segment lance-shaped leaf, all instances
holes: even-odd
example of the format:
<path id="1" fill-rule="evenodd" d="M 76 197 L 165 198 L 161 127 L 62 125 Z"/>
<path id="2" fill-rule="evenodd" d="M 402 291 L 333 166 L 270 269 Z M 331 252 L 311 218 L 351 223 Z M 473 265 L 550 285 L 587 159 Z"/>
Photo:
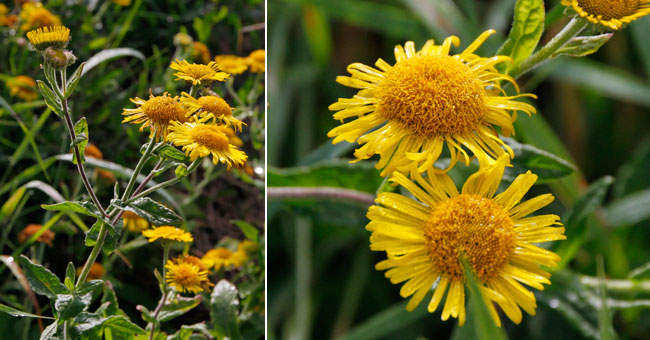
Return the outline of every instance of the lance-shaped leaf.
<path id="1" fill-rule="evenodd" d="M 159 226 L 162 225 L 178 226 L 183 222 L 182 218 L 165 206 L 147 197 L 143 197 L 135 200 L 123 208 L 125 210 L 130 211 L 141 217 L 145 218 L 150 224 Z"/>
<path id="2" fill-rule="evenodd" d="M 524 173 L 529 170 L 538 176 L 538 180 L 535 184 L 541 184 L 551 182 L 560 178 L 571 174 L 576 170 L 575 166 L 563 159 L 555 155 L 527 144 L 522 144 L 510 138 L 503 138 L 504 142 L 511 147 L 515 155 L 512 161 L 512 167 L 505 168 L 503 179 L 507 181 L 511 181 L 515 179 L 517 175 Z"/>
<path id="3" fill-rule="evenodd" d="M 123 228 L 123 223 L 120 219 L 116 224 L 112 226 L 104 221 L 98 220 L 91 228 L 86 234 L 85 243 L 86 246 L 91 247 L 95 245 L 97 241 L 100 231 L 102 224 L 106 224 L 108 227 L 108 232 L 102 250 L 107 255 L 111 254 L 113 250 L 117 247 Z"/>
<path id="4" fill-rule="evenodd" d="M 164 145 L 159 151 L 159 155 L 162 157 L 175 160 L 182 162 L 187 162 L 189 161 L 189 157 L 185 156 L 185 154 L 179 150 L 170 145 Z"/>
<path id="5" fill-rule="evenodd" d="M 66 294 L 70 292 L 61 282 L 59 278 L 46 268 L 43 266 L 32 262 L 25 256 L 21 254 L 20 259 L 21 266 L 26 277 L 29 282 L 32 289 L 38 294 L 46 296 L 50 299 L 55 299 L 58 294 Z"/>
<path id="6" fill-rule="evenodd" d="M 52 319 L 54 318 L 43 316 L 25 312 L 3 304 L 0 304 L 0 312 L 2 312 L 6 313 L 15 317 L 30 317 L 35 318 Z"/>
<path id="7" fill-rule="evenodd" d="M 202 301 L 202 296 L 198 295 L 192 298 L 188 298 L 177 295 L 176 297 L 165 303 L 158 316 L 158 322 L 166 322 L 187 312 L 199 305 Z"/>
<path id="8" fill-rule="evenodd" d="M 77 146 L 79 150 L 80 155 L 82 164 L 86 162 L 84 151 L 88 143 L 88 127 L 87 122 L 85 117 L 82 117 L 74 126 L 74 130 L 76 137 L 72 143 L 71 147 Z M 73 164 L 77 164 L 76 153 L 73 152 L 73 161 L 72 159 Z"/>
<path id="9" fill-rule="evenodd" d="M 56 114 L 61 118 L 64 117 L 61 103 L 56 95 L 43 81 L 37 80 L 38 87 L 44 99 L 47 106 Z"/>
<path id="10" fill-rule="evenodd" d="M 238 340 L 242 338 L 238 328 L 237 321 L 239 305 L 238 290 L 233 284 L 226 280 L 220 280 L 211 293 L 210 304 L 210 309 L 211 319 L 218 338 L 222 338 L 227 337 L 233 340 Z"/>
<path id="11" fill-rule="evenodd" d="M 514 11 L 514 19 L 512 28 L 506 41 L 496 54 L 510 56 L 512 60 L 507 69 L 509 71 L 515 68 L 533 53 L 541 37 L 544 27 L 545 10 L 543 0 L 517 0 Z"/>
<path id="12" fill-rule="evenodd" d="M 85 62 L 79 65 L 79 66 L 73 74 L 67 81 L 67 85 L 65 90 L 64 93 L 64 97 L 67 98 L 71 95 L 76 88 L 82 75 L 83 69 L 85 65 Z"/>
<path id="13" fill-rule="evenodd" d="M 600 47 L 610 40 L 614 33 L 607 33 L 594 36 L 583 36 L 575 37 L 570 40 L 561 48 L 552 55 L 553 58 L 563 55 L 578 57 L 586 56 L 597 52 Z"/>

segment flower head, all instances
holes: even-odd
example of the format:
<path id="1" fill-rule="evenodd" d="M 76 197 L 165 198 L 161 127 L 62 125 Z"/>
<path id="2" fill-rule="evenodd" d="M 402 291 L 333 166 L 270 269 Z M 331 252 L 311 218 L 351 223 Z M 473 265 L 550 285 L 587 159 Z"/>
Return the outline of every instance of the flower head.
<path id="1" fill-rule="evenodd" d="M 251 72 L 256 73 L 265 73 L 265 50 L 259 49 L 250 53 L 248 57 L 246 58 L 248 62 L 249 66 Z"/>
<path id="2" fill-rule="evenodd" d="M 173 122 L 166 140 L 177 146 L 182 146 L 182 150 L 189 156 L 192 161 L 200 157 L 212 156 L 213 163 L 216 165 L 220 162 L 226 164 L 228 169 L 233 165 L 243 165 L 248 157 L 245 153 L 237 149 L 234 145 L 230 144 L 229 139 L 220 126 L 212 124 L 205 124 L 193 122 L 181 124 L 177 122 Z"/>
<path id="3" fill-rule="evenodd" d="M 30 224 L 24 228 L 21 232 L 19 232 L 17 237 L 19 242 L 21 244 L 28 240 L 33 235 L 40 232 L 41 233 L 36 240 L 36 242 L 47 244 L 51 247 L 53 246 L 52 242 L 56 234 L 48 229 L 41 232 L 43 226 L 39 224 Z"/>
<path id="4" fill-rule="evenodd" d="M 178 228 L 171 226 L 161 226 L 156 228 L 144 230 L 142 232 L 143 235 L 149 239 L 149 242 L 153 242 L 159 239 L 174 241 L 184 242 L 188 243 L 193 242 L 193 238 L 190 233 Z"/>
<path id="5" fill-rule="evenodd" d="M 195 60 L 199 60 L 204 64 L 208 64 L 211 60 L 211 54 L 209 48 L 203 43 L 198 41 L 193 43 L 192 56 Z"/>
<path id="6" fill-rule="evenodd" d="M 36 83 L 31 77 L 24 75 L 20 75 L 15 77 L 8 80 L 6 84 L 10 91 L 10 95 L 21 98 L 26 101 L 31 101 L 35 100 L 38 96 L 36 89 Z"/>
<path id="7" fill-rule="evenodd" d="M 447 290 L 447 297 L 442 312 L 442 319 L 447 320 L 450 316 L 459 318 L 460 325 L 465 321 L 464 290 L 465 278 L 461 258 L 465 256 L 480 284 L 481 292 L 496 323 L 501 324 L 492 302 L 498 304 L 508 317 L 516 323 L 522 320 L 521 308 L 531 315 L 535 315 L 536 299 L 522 284 L 541 290 L 549 281 L 550 274 L 540 268 L 539 264 L 552 267 L 561 259 L 555 254 L 534 244 L 543 242 L 565 239 L 563 227 L 553 227 L 560 224 L 558 215 L 526 216 L 553 201 L 553 195 L 545 194 L 520 203 L 525 194 L 538 178 L 529 171 L 517 177 L 508 189 L 495 196 L 509 157 L 505 154 L 495 162 L 469 177 L 459 193 L 451 179 L 446 174 L 438 175 L 430 172 L 426 180 L 417 173 L 413 182 L 400 173 L 395 173 L 391 180 L 407 189 L 417 200 L 394 193 L 381 193 L 376 200 L 377 206 L 370 207 L 367 215 L 370 221 L 366 229 L 372 232 L 370 239 L 370 250 L 387 252 L 387 259 L 375 265 L 377 270 L 387 270 L 385 275 L 393 283 L 405 282 L 400 291 L 402 297 L 412 297 L 406 307 L 410 312 L 424 299 L 437 281 L 438 283 L 428 304 L 429 313 L 435 311 Z"/>
<path id="8" fill-rule="evenodd" d="M 594 24 L 601 25 L 614 30 L 620 29 L 623 25 L 650 14 L 650 0 L 562 0 L 562 5 L 572 7 L 580 16 L 585 18 Z"/>
<path id="9" fill-rule="evenodd" d="M 138 107 L 134 109 L 124 109 L 122 115 L 126 116 L 122 122 L 137 124 L 143 123 L 139 130 L 141 131 L 146 127 L 150 128 L 150 138 L 161 136 L 165 138 L 167 135 L 168 126 L 173 122 L 186 122 L 190 120 L 186 117 L 186 112 L 184 108 L 179 102 L 177 97 L 171 97 L 167 92 L 160 96 L 155 96 L 151 95 L 147 101 L 140 98 L 131 99 Z"/>
<path id="10" fill-rule="evenodd" d="M 59 17 L 51 13 L 50 11 L 43 7 L 42 3 L 38 2 L 35 3 L 29 2 L 23 5 L 20 13 L 20 17 L 22 22 L 21 29 L 25 31 L 32 29 L 40 28 L 48 26 L 57 26 L 61 25 L 61 21 Z"/>
<path id="11" fill-rule="evenodd" d="M 229 77 L 229 74 L 225 72 L 221 72 L 221 70 L 215 62 L 211 61 L 206 65 L 200 64 L 189 64 L 186 60 L 181 61 L 177 60 L 171 63 L 170 68 L 179 72 L 173 74 L 178 78 L 175 80 L 184 80 L 194 85 L 208 85 L 215 81 L 223 81 Z"/>
<path id="12" fill-rule="evenodd" d="M 333 144 L 343 141 L 356 142 L 364 146 L 354 151 L 357 160 L 366 159 L 376 154 L 381 155 L 376 168 L 383 168 L 382 177 L 396 171 L 407 173 L 423 172 L 432 167 L 446 145 L 451 155 L 450 170 L 461 157 L 467 164 L 471 159 L 468 150 L 477 158 L 481 167 L 508 151 L 512 156 L 512 150 L 499 139 L 493 126 L 498 126 L 504 136 L 512 135 L 516 111 L 520 110 L 530 114 L 536 111 L 531 105 L 512 100 L 520 96 L 504 97 L 500 82 L 507 81 L 517 86 L 512 78 L 497 71 L 494 65 L 511 60 L 505 56 L 483 58 L 472 53 L 495 31 L 491 30 L 482 34 L 460 54 L 449 56 L 450 45 L 459 45 L 459 39 L 454 36 L 447 38 L 440 46 L 429 41 L 417 52 L 412 41 L 395 48 L 396 64 L 392 66 L 380 58 L 375 64 L 377 69 L 358 63 L 347 66 L 352 77 L 338 77 L 337 82 L 350 87 L 361 89 L 353 98 L 342 98 L 330 106 L 330 110 L 337 111 L 333 117 L 341 121 L 350 118 L 355 118 L 331 130 L 327 135 L 334 138 Z"/>
<path id="13" fill-rule="evenodd" d="M 91 267 L 86 279 L 87 280 L 92 280 L 101 279 L 101 278 L 105 272 L 105 270 L 102 264 L 97 262 L 94 262 Z M 76 269 L 76 276 L 79 277 L 84 267 L 80 267 Z"/>
<path id="14" fill-rule="evenodd" d="M 147 220 L 134 213 L 130 211 L 124 211 L 122 218 L 124 227 L 128 230 L 132 232 L 140 232 L 149 228 L 150 224 Z"/>
<path id="15" fill-rule="evenodd" d="M 243 261 L 242 259 L 242 255 L 227 248 L 222 247 L 218 247 L 210 250 L 205 253 L 201 260 L 208 268 L 213 268 L 216 272 L 222 268 L 231 269 L 232 267 L 236 267 L 240 266 Z"/>
<path id="16" fill-rule="evenodd" d="M 39 28 L 26 33 L 27 37 L 30 42 L 37 50 L 42 51 L 46 50 L 49 47 L 60 49 L 65 47 L 68 43 L 70 38 L 70 30 L 64 26 L 51 26 Z"/>
<path id="17" fill-rule="evenodd" d="M 188 114 L 196 114 L 199 121 L 204 122 L 211 119 L 214 120 L 219 120 L 228 125 L 232 125 L 237 127 L 238 131 L 241 131 L 243 122 L 233 116 L 232 109 L 228 103 L 223 99 L 221 97 L 209 95 L 200 97 L 196 99 L 183 91 L 181 99 L 181 103 L 186 109 Z"/>
<path id="18" fill-rule="evenodd" d="M 235 75 L 240 74 L 244 72 L 248 69 L 249 64 L 247 59 L 239 56 L 231 55 L 216 55 L 215 58 L 215 62 L 226 72 Z"/>
<path id="19" fill-rule="evenodd" d="M 178 257 L 178 258 L 170 260 L 166 263 L 165 267 L 167 270 L 165 277 L 166 281 L 170 286 L 175 287 L 178 291 L 183 292 L 198 293 L 204 290 L 204 287 L 209 284 L 207 276 L 207 270 L 203 269 L 195 261 L 189 260 L 185 257 Z"/>

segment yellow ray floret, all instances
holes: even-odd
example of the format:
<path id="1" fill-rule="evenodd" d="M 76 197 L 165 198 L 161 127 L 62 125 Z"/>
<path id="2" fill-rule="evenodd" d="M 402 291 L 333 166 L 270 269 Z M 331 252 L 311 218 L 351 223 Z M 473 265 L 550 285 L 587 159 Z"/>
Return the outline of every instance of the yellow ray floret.
<path id="1" fill-rule="evenodd" d="M 64 48 L 69 41 L 70 30 L 64 26 L 52 26 L 40 28 L 27 32 L 26 36 L 30 42 L 37 50 L 42 51 L 49 47 Z"/>
<path id="2" fill-rule="evenodd" d="M 223 99 L 217 96 L 203 96 L 196 99 L 183 91 L 181 99 L 181 104 L 187 109 L 187 115 L 195 115 L 197 121 L 204 122 L 211 120 L 215 121 L 218 120 L 229 126 L 231 125 L 236 127 L 238 131 L 242 131 L 242 125 L 247 125 L 233 116 L 233 111 L 229 104 Z"/>
<path id="3" fill-rule="evenodd" d="M 329 132 L 328 137 L 334 137 L 334 144 L 342 141 L 357 142 L 362 145 L 354 154 L 357 160 L 370 158 L 377 153 L 380 157 L 377 168 L 382 170 L 382 177 L 396 171 L 407 173 L 424 172 L 432 167 L 443 151 L 445 145 L 450 150 L 451 160 L 446 170 L 451 169 L 460 158 L 469 164 L 472 153 L 482 167 L 507 152 L 512 155 L 512 150 L 500 140 L 494 127 L 499 127 L 502 134 L 508 136 L 514 133 L 513 123 L 519 110 L 529 114 L 537 112 L 533 106 L 513 100 L 523 96 L 536 97 L 529 94 L 505 97 L 501 82 L 511 83 L 517 88 L 515 81 L 510 77 L 497 71 L 495 65 L 509 61 L 510 57 L 500 56 L 484 58 L 472 53 L 495 31 L 491 30 L 482 34 L 460 54 L 448 55 L 451 45 L 459 45 L 459 39 L 454 36 L 448 38 L 439 46 L 430 40 L 417 52 L 413 41 L 395 48 L 396 63 L 392 66 L 380 58 L 375 64 L 377 68 L 355 63 L 348 66 L 351 77 L 338 77 L 336 82 L 361 90 L 352 98 L 342 98 L 328 108 L 336 113 L 332 116 L 343 123 Z"/>
<path id="4" fill-rule="evenodd" d="M 177 60 L 171 63 L 170 68 L 179 72 L 173 73 L 177 77 L 176 80 L 183 80 L 194 85 L 208 85 L 216 81 L 223 81 L 229 77 L 229 74 L 221 71 L 220 67 L 214 61 L 210 61 L 207 65 L 199 64 L 190 64 L 184 60 L 181 61 Z"/>
<path id="5" fill-rule="evenodd" d="M 20 14 L 20 20 L 22 23 L 20 27 L 23 31 L 51 26 L 58 26 L 62 24 L 59 16 L 53 14 L 43 6 L 41 2 L 27 2 L 22 7 Z"/>
<path id="6" fill-rule="evenodd" d="M 178 100 L 178 96 L 172 98 L 167 92 L 160 96 L 156 96 L 150 95 L 150 99 L 146 100 L 137 97 L 130 100 L 138 106 L 134 109 L 124 109 L 122 115 L 124 115 L 123 123 L 141 124 L 140 131 L 146 128 L 150 128 L 150 138 L 156 138 L 160 137 L 165 138 L 167 134 L 167 129 L 171 122 L 186 122 L 190 120 L 186 117 L 186 112 L 184 108 Z"/>
<path id="7" fill-rule="evenodd" d="M 248 63 L 250 71 L 254 73 L 265 73 L 265 50 L 259 49 L 250 53 L 246 59 Z"/>
<path id="8" fill-rule="evenodd" d="M 447 297 L 442 310 L 442 319 L 446 320 L 451 316 L 459 319 L 461 325 L 465 320 L 465 278 L 461 258 L 466 258 L 481 285 L 480 289 L 496 324 L 501 325 L 494 304 L 498 305 L 513 322 L 518 323 L 522 320 L 522 309 L 531 315 L 535 315 L 536 303 L 534 295 L 524 285 L 541 290 L 549 281 L 550 274 L 541 269 L 540 265 L 552 267 L 561 259 L 555 254 L 534 244 L 543 242 L 565 239 L 563 227 L 559 227 L 559 216 L 553 215 L 527 216 L 550 203 L 554 199 L 550 194 L 542 195 L 521 203 L 524 196 L 538 178 L 529 171 L 517 177 L 506 190 L 495 196 L 508 160 L 508 155 L 503 155 L 496 162 L 485 167 L 468 178 L 460 192 L 447 174 L 439 175 L 430 170 L 426 179 L 416 173 L 413 182 L 398 172 L 390 179 L 408 190 L 416 199 L 394 193 L 381 193 L 376 200 L 377 206 L 370 207 L 367 216 L 370 221 L 366 229 L 371 231 L 370 248 L 374 251 L 386 251 L 387 259 L 376 264 L 376 270 L 386 270 L 385 275 L 393 283 L 403 283 L 400 293 L 403 298 L 411 297 L 406 309 L 412 312 L 433 289 L 433 295 L 428 300 L 428 311 L 435 312 L 447 291 Z"/>
<path id="9" fill-rule="evenodd" d="M 200 263 L 196 263 L 183 257 L 178 257 L 178 258 L 170 260 L 166 263 L 165 267 L 167 271 L 165 277 L 167 284 L 175 288 L 181 292 L 199 293 L 209 284 L 207 276 L 207 270 L 201 267 Z"/>
<path id="10" fill-rule="evenodd" d="M 248 60 L 242 57 L 233 55 L 217 55 L 215 58 L 215 62 L 226 72 L 235 75 L 240 74 L 244 72 L 248 69 Z"/>
<path id="11" fill-rule="evenodd" d="M 614 30 L 618 30 L 624 25 L 649 14 L 650 14 L 650 0 L 562 0 L 562 5 L 570 7 L 577 12 L 578 15 L 585 18 L 594 24 L 601 25 Z"/>
<path id="12" fill-rule="evenodd" d="M 192 161 L 202 157 L 212 155 L 213 162 L 216 166 L 219 162 L 226 164 L 229 170 L 232 165 L 239 166 L 245 164 L 247 157 L 245 153 L 239 150 L 233 145 L 229 141 L 227 134 L 223 130 L 225 127 L 212 124 L 204 124 L 196 122 L 183 123 L 173 122 L 166 140 L 177 146 L 181 146 L 183 151 L 189 156 Z"/>
<path id="13" fill-rule="evenodd" d="M 161 226 L 156 228 L 144 230 L 142 232 L 143 236 L 148 238 L 149 242 L 153 242 L 158 239 L 174 241 L 190 243 L 193 242 L 193 238 L 190 233 L 178 228 L 171 226 Z"/>

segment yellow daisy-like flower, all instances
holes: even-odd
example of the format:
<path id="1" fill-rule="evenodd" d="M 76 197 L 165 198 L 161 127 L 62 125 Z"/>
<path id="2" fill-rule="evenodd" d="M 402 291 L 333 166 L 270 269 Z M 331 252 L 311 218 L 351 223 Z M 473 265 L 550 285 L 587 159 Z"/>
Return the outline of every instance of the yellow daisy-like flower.
<path id="1" fill-rule="evenodd" d="M 265 73 L 265 50 L 259 49 L 250 53 L 248 57 L 246 58 L 248 62 L 251 72 L 256 73 Z"/>
<path id="2" fill-rule="evenodd" d="M 190 64 L 184 60 L 181 61 L 177 60 L 171 63 L 170 68 L 179 72 L 173 74 L 178 78 L 175 80 L 183 80 L 194 85 L 208 85 L 216 81 L 223 81 L 229 77 L 229 73 L 222 72 L 219 66 L 215 62 L 211 61 L 206 65 L 200 64 Z"/>
<path id="3" fill-rule="evenodd" d="M 188 116 L 189 115 L 196 113 L 199 122 L 204 122 L 210 120 L 219 120 L 228 125 L 234 125 L 241 133 L 243 122 L 233 116 L 231 107 L 225 100 L 217 96 L 203 96 L 196 99 L 183 91 L 181 99 L 181 104 L 186 108 Z"/>
<path id="4" fill-rule="evenodd" d="M 509 188 L 494 197 L 509 158 L 505 154 L 495 162 L 469 177 L 460 192 L 446 174 L 439 175 L 429 172 L 427 180 L 417 174 L 413 182 L 400 173 L 395 173 L 391 180 L 407 189 L 417 200 L 395 193 L 381 193 L 376 200 L 377 206 L 370 207 L 367 215 L 370 221 L 366 229 L 371 231 L 370 248 L 374 251 L 386 251 L 387 259 L 375 265 L 377 270 L 386 270 L 385 275 L 393 283 L 404 283 L 400 291 L 402 298 L 412 296 L 406 308 L 410 311 L 416 308 L 434 286 L 434 292 L 428 303 L 428 312 L 436 311 L 444 294 L 448 291 L 442 314 L 442 321 L 451 317 L 459 318 L 460 325 L 465 322 L 465 278 L 461 258 L 465 257 L 480 283 L 480 290 L 497 325 L 500 321 L 492 302 L 498 304 L 508 317 L 517 324 L 522 320 L 521 308 L 531 315 L 535 315 L 536 301 L 533 293 L 521 284 L 541 290 L 549 281 L 550 274 L 541 269 L 539 265 L 554 267 L 560 259 L 556 254 L 534 245 L 543 242 L 565 239 L 563 227 L 552 227 L 560 224 L 557 215 L 526 216 L 550 203 L 554 198 L 550 193 L 519 203 L 538 177 L 529 171 L 517 177 Z"/>
<path id="5" fill-rule="evenodd" d="M 210 124 L 205 124 L 193 122 L 181 124 L 177 122 L 172 122 L 167 140 L 178 146 L 182 146 L 182 149 L 190 158 L 193 161 L 200 157 L 212 156 L 213 163 L 216 165 L 220 162 L 226 164 L 228 169 L 233 165 L 237 166 L 242 165 L 246 162 L 247 156 L 245 153 L 239 150 L 233 145 L 229 143 L 229 138 L 218 125 Z"/>
<path id="6" fill-rule="evenodd" d="M 506 56 L 483 58 L 472 53 L 495 31 L 490 30 L 483 33 L 460 54 L 449 56 L 450 45 L 457 45 L 461 42 L 454 36 L 449 37 L 440 45 L 435 45 L 432 40 L 427 41 L 420 51 L 416 51 L 413 41 L 395 47 L 396 64 L 392 66 L 380 58 L 375 64 L 377 69 L 358 63 L 350 64 L 347 69 L 353 76 L 337 76 L 337 82 L 350 87 L 361 89 L 353 98 L 342 98 L 328 108 L 336 112 L 333 116 L 336 120 L 354 119 L 331 130 L 328 134 L 335 144 L 345 140 L 351 143 L 356 141 L 363 146 L 354 151 L 357 160 L 366 159 L 376 154 L 381 155 L 376 167 L 383 170 L 381 175 L 385 176 L 395 171 L 406 172 L 423 172 L 432 167 L 441 154 L 445 145 L 450 150 L 451 160 L 447 170 L 451 169 L 460 157 L 467 163 L 472 159 L 466 150 L 470 150 L 482 166 L 508 152 L 513 156 L 511 149 L 500 140 L 493 126 L 498 126 L 504 136 L 510 136 L 514 131 L 513 124 L 518 109 L 529 114 L 536 112 L 534 106 L 512 100 L 522 96 L 536 97 L 529 94 L 509 97 L 502 94 L 501 81 L 510 82 L 518 89 L 514 79 L 497 71 L 494 65 L 511 60 Z"/>
<path id="7" fill-rule="evenodd" d="M 23 5 L 20 13 L 20 17 L 22 22 L 21 28 L 23 31 L 50 26 L 60 26 L 61 22 L 60 17 L 53 14 L 50 11 L 43 7 L 42 3 L 38 2 L 34 3 L 28 2 Z"/>
<path id="8" fill-rule="evenodd" d="M 146 100 L 137 97 L 130 100 L 138 106 L 136 109 L 124 109 L 122 115 L 126 116 L 122 122 L 137 124 L 143 123 L 140 129 L 141 132 L 145 128 L 150 128 L 150 138 L 154 138 L 154 130 L 156 138 L 160 136 L 164 139 L 167 135 L 168 126 L 173 122 L 188 122 L 189 120 L 186 116 L 186 112 L 184 108 L 178 101 L 178 96 L 172 98 L 167 92 L 160 96 L 156 96 L 150 95 L 150 99 Z"/>
<path id="9" fill-rule="evenodd" d="M 68 44 L 70 31 L 66 26 L 52 26 L 50 27 L 43 27 L 27 32 L 26 36 L 32 45 L 39 51 L 43 51 L 49 47 L 60 48 L 64 48 Z"/>
<path id="10" fill-rule="evenodd" d="M 234 75 L 241 74 L 247 70 L 249 65 L 247 59 L 239 56 L 233 55 L 216 55 L 215 58 L 215 62 L 226 72 Z"/>
<path id="11" fill-rule="evenodd" d="M 620 29 L 623 25 L 650 14 L 650 0 L 562 0 L 562 5 L 570 7 L 577 12 L 577 14 L 595 24 L 604 26 L 614 30 Z"/>
<path id="12" fill-rule="evenodd" d="M 150 224 L 147 220 L 134 213 L 130 211 L 124 211 L 122 218 L 124 227 L 128 230 L 132 232 L 140 232 L 149 228 Z"/>
<path id="13" fill-rule="evenodd" d="M 211 54 L 209 49 L 204 43 L 200 42 L 194 42 L 193 45 L 192 53 L 192 57 L 196 60 L 196 59 L 201 60 L 202 63 L 207 64 L 211 61 Z"/>
<path id="14" fill-rule="evenodd" d="M 174 241 L 184 242 L 188 243 L 193 242 L 193 238 L 190 233 L 178 228 L 171 226 L 161 226 L 159 227 L 142 231 L 142 235 L 143 235 L 149 239 L 149 242 L 153 242 L 159 239 L 169 240 Z"/>
<path id="15" fill-rule="evenodd" d="M 207 274 L 207 270 L 202 269 L 199 265 L 182 257 L 181 257 L 167 261 L 165 267 L 167 270 L 165 277 L 167 284 L 175 288 L 181 292 L 189 292 L 195 294 L 203 291 L 205 286 L 208 282 Z"/>
<path id="16" fill-rule="evenodd" d="M 231 268 L 240 266 L 243 261 L 241 255 L 227 248 L 221 247 L 209 250 L 205 254 L 200 260 L 209 268 L 213 268 L 216 272 L 222 268 L 231 269 Z"/>
<path id="17" fill-rule="evenodd" d="M 31 77 L 24 75 L 20 75 L 15 77 L 8 80 L 6 84 L 10 92 L 10 95 L 20 98 L 26 101 L 31 101 L 35 100 L 38 96 L 36 89 L 36 83 Z"/>

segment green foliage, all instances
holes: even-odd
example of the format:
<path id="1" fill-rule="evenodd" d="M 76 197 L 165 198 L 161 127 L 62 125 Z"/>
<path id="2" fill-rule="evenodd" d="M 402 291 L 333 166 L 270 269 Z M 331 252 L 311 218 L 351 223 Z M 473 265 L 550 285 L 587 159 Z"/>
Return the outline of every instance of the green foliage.
<path id="1" fill-rule="evenodd" d="M 514 10 L 514 20 L 508 38 L 496 54 L 509 56 L 513 59 L 508 65 L 507 72 L 515 68 L 530 56 L 537 46 L 542 34 L 544 27 L 545 9 L 543 0 L 517 0 Z"/>
<path id="2" fill-rule="evenodd" d="M 77 146 L 78 147 L 81 159 L 81 163 L 85 163 L 86 159 L 84 153 L 85 147 L 87 146 L 89 137 L 88 132 L 88 126 L 85 117 L 82 117 L 74 126 L 74 131 L 77 138 L 71 143 L 71 147 Z M 78 160 L 77 161 L 76 153 L 73 153 L 73 158 L 72 160 L 73 164 L 77 164 Z"/>
<path id="3" fill-rule="evenodd" d="M 161 226 L 162 225 L 178 226 L 183 222 L 182 218 L 176 214 L 170 209 L 159 203 L 147 197 L 144 197 L 137 199 L 122 208 L 127 211 L 130 211 L 144 218 L 153 225 Z"/>
<path id="4" fill-rule="evenodd" d="M 237 322 L 239 311 L 239 300 L 237 288 L 233 284 L 226 280 L 220 280 L 213 289 L 210 295 L 210 313 L 213 327 L 218 338 L 222 338 L 226 337 L 234 340 L 238 340 L 242 339 Z"/>

